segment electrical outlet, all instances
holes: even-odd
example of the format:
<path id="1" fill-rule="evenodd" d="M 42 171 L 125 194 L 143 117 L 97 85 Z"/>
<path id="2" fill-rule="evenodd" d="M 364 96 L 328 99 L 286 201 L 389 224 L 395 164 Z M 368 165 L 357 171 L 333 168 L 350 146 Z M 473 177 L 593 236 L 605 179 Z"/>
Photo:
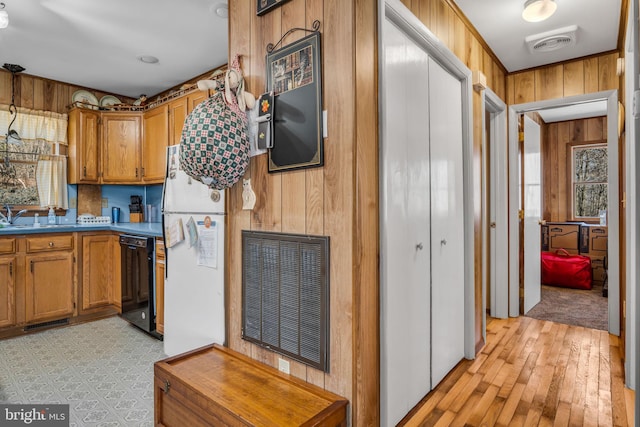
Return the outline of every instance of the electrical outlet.
<path id="1" fill-rule="evenodd" d="M 108 202 L 108 198 L 102 198 L 102 206 L 100 207 L 104 208 L 108 208 L 109 207 Z"/>
<path id="2" fill-rule="evenodd" d="M 69 204 L 69 208 L 73 209 L 77 209 L 77 198 L 70 198 Z"/>
<path id="3" fill-rule="evenodd" d="M 278 361 L 278 369 L 282 372 L 286 374 L 290 374 L 290 365 L 289 361 L 279 358 Z"/>

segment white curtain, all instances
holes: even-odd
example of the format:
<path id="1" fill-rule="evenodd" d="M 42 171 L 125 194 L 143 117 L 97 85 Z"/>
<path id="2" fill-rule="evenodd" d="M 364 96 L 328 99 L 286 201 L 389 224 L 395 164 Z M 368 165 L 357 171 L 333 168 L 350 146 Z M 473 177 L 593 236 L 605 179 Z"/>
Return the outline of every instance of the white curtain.
<path id="1" fill-rule="evenodd" d="M 41 155 L 38 161 L 36 171 L 36 178 L 39 198 L 41 207 L 50 207 L 68 209 L 67 180 L 67 164 L 66 157 L 62 156 L 47 156 Z"/>
<path id="2" fill-rule="evenodd" d="M 46 111 L 35 110 L 18 107 L 16 119 L 11 128 L 17 132 L 23 140 L 42 140 L 52 144 L 68 145 L 67 138 L 67 132 L 68 118 L 67 114 L 62 114 Z M 13 117 L 10 113 L 8 105 L 0 104 L 0 141 L 4 141 L 7 134 L 8 127 Z"/>

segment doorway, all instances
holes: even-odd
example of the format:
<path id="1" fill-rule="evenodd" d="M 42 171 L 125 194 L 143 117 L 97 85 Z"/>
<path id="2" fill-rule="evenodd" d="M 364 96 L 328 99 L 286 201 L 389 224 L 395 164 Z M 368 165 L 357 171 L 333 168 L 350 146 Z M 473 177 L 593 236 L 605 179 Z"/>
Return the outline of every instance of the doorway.
<path id="1" fill-rule="evenodd" d="M 596 93 L 565 98 L 516 105 L 509 107 L 509 167 L 510 171 L 519 170 L 518 144 L 519 144 L 517 119 L 522 114 L 566 106 L 579 106 L 598 101 L 606 101 L 608 161 L 608 218 L 607 227 L 610 241 L 616 243 L 608 246 L 608 270 L 607 274 L 608 290 L 608 331 L 615 335 L 620 335 L 620 322 L 619 309 L 620 293 L 619 282 L 620 274 L 618 261 L 620 256 L 617 244 L 619 240 L 618 173 L 618 104 L 617 91 L 606 91 Z M 519 178 L 517 174 L 512 174 L 509 179 L 510 200 L 515 202 L 509 204 L 509 247 L 509 311 L 511 316 L 518 316 L 520 312 L 519 275 L 520 270 L 519 261 L 520 236 L 519 229 L 520 225 L 519 212 Z M 540 252 L 528 251 L 525 246 L 524 257 L 530 268 L 540 268 Z M 536 283 L 528 283 L 525 276 L 525 296 L 528 284 L 536 287 Z"/>

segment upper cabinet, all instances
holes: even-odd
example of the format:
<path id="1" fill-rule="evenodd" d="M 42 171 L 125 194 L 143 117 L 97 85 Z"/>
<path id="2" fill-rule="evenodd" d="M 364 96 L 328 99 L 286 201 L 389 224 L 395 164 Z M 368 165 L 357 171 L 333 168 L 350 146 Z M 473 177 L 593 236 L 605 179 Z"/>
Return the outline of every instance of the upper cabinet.
<path id="1" fill-rule="evenodd" d="M 169 108 L 167 104 L 145 111 L 143 121 L 143 144 L 142 148 L 143 170 L 143 177 L 146 183 L 158 182 L 162 182 L 165 173 L 166 153 L 166 149 L 169 132 Z"/>
<path id="2" fill-rule="evenodd" d="M 102 183 L 141 183 L 143 172 L 141 162 L 140 146 L 141 136 L 141 118 L 139 113 L 106 113 L 102 115 L 103 136 L 102 143 L 103 148 L 102 167 Z"/>
<path id="3" fill-rule="evenodd" d="M 93 110 L 89 110 L 76 108 L 71 110 L 69 114 L 68 131 L 68 159 L 69 163 L 68 172 L 68 179 L 70 183 L 99 183 L 99 130 L 100 112 Z"/>
<path id="4" fill-rule="evenodd" d="M 189 113 L 199 104 L 205 100 L 209 97 L 209 91 L 194 91 L 196 92 L 192 92 L 187 95 L 188 103 L 188 113 Z"/>
<path id="5" fill-rule="evenodd" d="M 69 142 L 68 154 L 68 180 L 70 184 L 84 183 L 103 184 L 154 184 L 163 182 L 166 169 L 166 146 L 180 144 L 182 129 L 187 115 L 200 103 L 209 97 L 209 93 L 196 90 L 143 112 L 101 111 L 79 108 L 72 109 L 69 114 L 68 138 Z"/>

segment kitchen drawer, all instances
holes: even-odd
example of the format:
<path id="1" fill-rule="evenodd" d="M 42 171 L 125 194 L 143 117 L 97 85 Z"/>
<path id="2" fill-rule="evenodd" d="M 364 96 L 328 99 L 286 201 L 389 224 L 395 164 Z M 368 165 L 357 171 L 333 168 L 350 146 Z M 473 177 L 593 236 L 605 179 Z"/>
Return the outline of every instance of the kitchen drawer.
<path id="1" fill-rule="evenodd" d="M 0 238 L 0 254 L 10 254 L 15 253 L 16 249 L 16 239 L 14 238 Z"/>
<path id="2" fill-rule="evenodd" d="M 300 380 L 224 347 L 216 344 L 154 363 L 155 424 L 167 427 L 198 426 L 308 426 L 327 427 L 346 426 L 347 399 Z"/>
<path id="3" fill-rule="evenodd" d="M 60 235 L 50 235 L 27 238 L 26 243 L 27 252 L 30 253 L 39 252 L 43 252 L 73 249 L 73 234 L 62 234 Z"/>

